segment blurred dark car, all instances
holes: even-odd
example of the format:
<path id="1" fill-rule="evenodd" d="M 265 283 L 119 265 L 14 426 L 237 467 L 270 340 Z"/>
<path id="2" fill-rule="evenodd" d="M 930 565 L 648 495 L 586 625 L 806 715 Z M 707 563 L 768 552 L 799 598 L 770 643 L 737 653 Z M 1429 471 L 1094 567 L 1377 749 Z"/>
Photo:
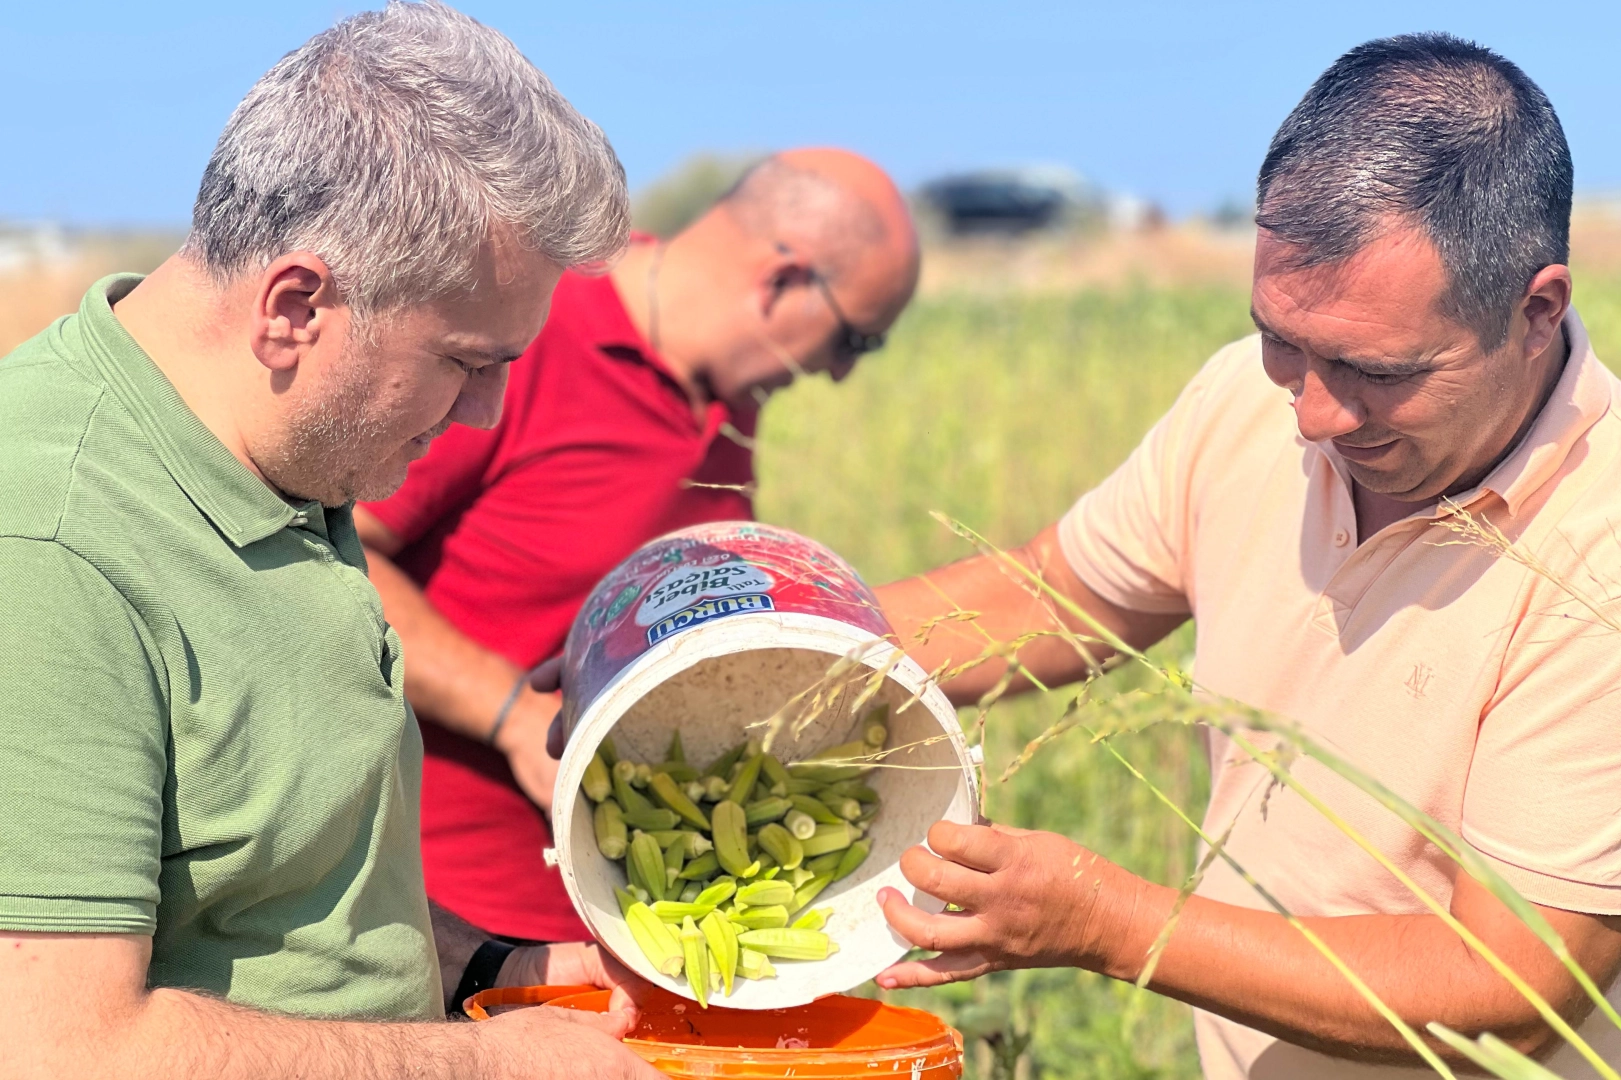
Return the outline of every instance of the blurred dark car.
<path id="1" fill-rule="evenodd" d="M 998 169 L 971 172 L 943 177 L 924 185 L 920 190 L 922 200 L 941 215 L 951 231 L 961 233 L 987 231 L 1024 232 L 1053 226 L 1096 201 L 1079 178 L 1066 170 L 1044 169 Z"/>

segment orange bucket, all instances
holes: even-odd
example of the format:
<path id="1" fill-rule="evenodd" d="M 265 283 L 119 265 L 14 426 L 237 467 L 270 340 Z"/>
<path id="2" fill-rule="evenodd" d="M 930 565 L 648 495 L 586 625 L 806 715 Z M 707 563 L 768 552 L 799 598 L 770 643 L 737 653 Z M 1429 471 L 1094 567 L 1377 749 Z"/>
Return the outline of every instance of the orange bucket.
<path id="1" fill-rule="evenodd" d="M 654 988 L 642 1005 L 640 1022 L 624 1043 L 672 1080 L 780 1080 L 787 1077 L 826 1080 L 903 1076 L 910 1080 L 959 1080 L 963 1071 L 963 1048 L 960 1034 L 930 1013 L 842 995 L 829 996 L 806 1005 L 780 1010 L 742 1010 L 713 1006 L 706 1010 L 683 998 Z M 488 990 L 469 998 L 466 1011 L 476 1019 L 487 1019 L 490 1006 L 539 1004 L 605 1013 L 610 993 L 586 987 L 523 987 Z"/>

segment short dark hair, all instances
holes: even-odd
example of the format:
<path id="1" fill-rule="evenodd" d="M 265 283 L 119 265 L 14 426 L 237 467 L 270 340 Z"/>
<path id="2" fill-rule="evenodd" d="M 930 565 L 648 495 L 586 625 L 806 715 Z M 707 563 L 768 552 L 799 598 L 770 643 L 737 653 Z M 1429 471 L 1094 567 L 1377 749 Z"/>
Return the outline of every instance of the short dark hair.
<path id="1" fill-rule="evenodd" d="M 1491 50 L 1445 33 L 1394 36 L 1367 42 L 1342 55 L 1316 81 L 1275 134 L 1258 176 L 1257 225 L 1299 249 L 1299 266 L 1317 265 L 1346 259 L 1376 237 L 1392 216 L 1423 229 L 1437 249 L 1450 279 L 1443 310 L 1476 333 L 1483 347 L 1494 350 L 1505 341 L 1513 308 L 1538 270 L 1568 260 L 1573 167 L 1563 129 L 1548 98 L 1517 66 Z"/>

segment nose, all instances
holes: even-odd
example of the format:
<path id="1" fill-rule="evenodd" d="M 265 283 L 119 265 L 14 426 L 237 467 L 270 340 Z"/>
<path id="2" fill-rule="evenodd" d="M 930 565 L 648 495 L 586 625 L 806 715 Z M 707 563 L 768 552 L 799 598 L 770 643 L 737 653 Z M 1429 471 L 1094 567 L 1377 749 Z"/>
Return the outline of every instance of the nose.
<path id="1" fill-rule="evenodd" d="M 510 365 L 500 364 L 493 370 L 485 369 L 467 378 L 461 391 L 452 407 L 448 418 L 453 422 L 480 429 L 493 429 L 501 418 L 504 394 L 508 379 Z"/>
<path id="2" fill-rule="evenodd" d="M 1297 425 L 1302 437 L 1310 441 L 1319 442 L 1348 434 L 1363 426 L 1364 418 L 1360 406 L 1337 395 L 1327 384 L 1320 373 L 1312 366 L 1303 371 L 1297 384 L 1289 387 L 1294 396 L 1293 404 L 1297 417 Z"/>

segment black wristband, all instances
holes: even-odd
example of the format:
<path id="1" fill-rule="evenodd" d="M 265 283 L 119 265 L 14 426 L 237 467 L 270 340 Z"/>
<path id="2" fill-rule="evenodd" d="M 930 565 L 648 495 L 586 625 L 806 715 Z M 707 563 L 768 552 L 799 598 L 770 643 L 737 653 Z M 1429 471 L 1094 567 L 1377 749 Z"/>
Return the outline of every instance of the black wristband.
<path id="1" fill-rule="evenodd" d="M 476 950 L 466 966 L 451 1003 L 454 1013 L 465 1015 L 464 1004 L 472 995 L 495 986 L 503 964 L 516 946 L 492 939 L 486 941 Z"/>

